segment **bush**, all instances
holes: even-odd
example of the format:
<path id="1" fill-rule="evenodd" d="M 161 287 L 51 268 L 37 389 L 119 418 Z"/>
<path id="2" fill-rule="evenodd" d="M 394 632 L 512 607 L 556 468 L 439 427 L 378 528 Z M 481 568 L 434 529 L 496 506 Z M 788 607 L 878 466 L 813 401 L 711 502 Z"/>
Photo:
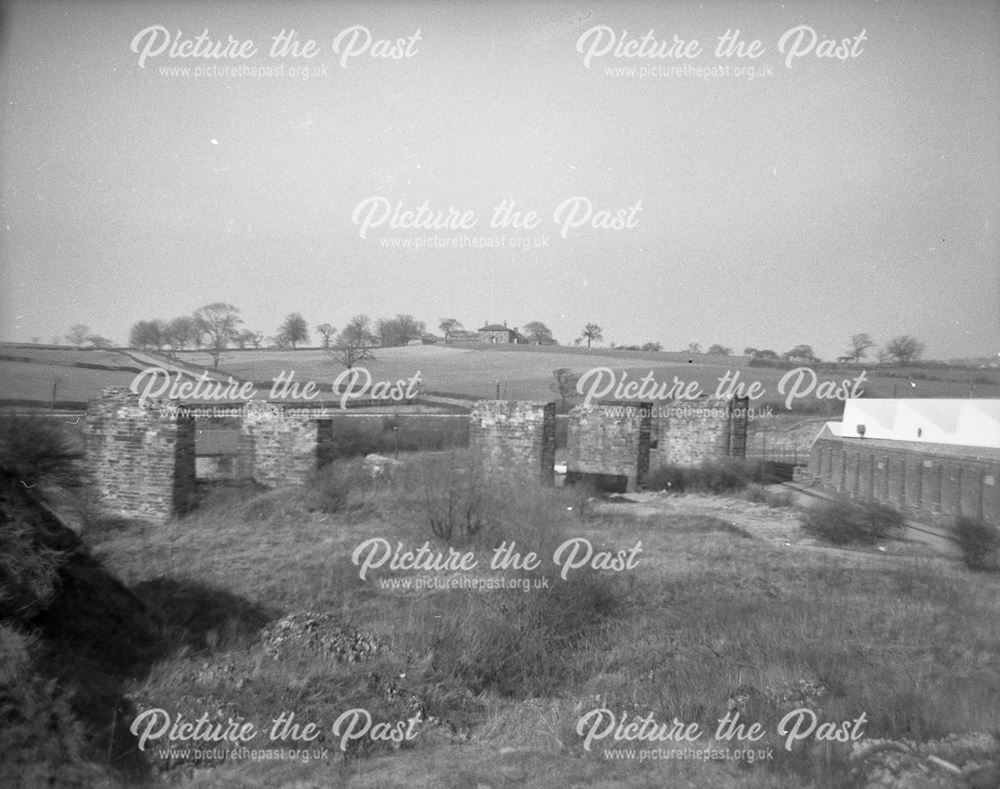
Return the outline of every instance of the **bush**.
<path id="1" fill-rule="evenodd" d="M 953 531 L 962 552 L 964 562 L 967 568 L 974 571 L 996 571 L 1000 565 L 1000 532 L 997 528 L 977 520 L 963 516 L 956 520 Z"/>
<path id="2" fill-rule="evenodd" d="M 57 425 L 48 420 L 32 416 L 5 416 L 0 419 L 0 473 L 22 482 L 28 487 L 33 487 L 46 478 L 64 484 L 74 484 L 78 482 L 74 461 L 80 456 L 67 433 Z"/>
<path id="3" fill-rule="evenodd" d="M 813 537 L 838 545 L 854 544 L 869 545 L 901 535 L 905 527 L 905 520 L 899 512 L 883 504 L 875 503 L 856 503 L 842 498 L 816 504 L 802 513 L 801 522 L 804 530 Z"/>
<path id="4" fill-rule="evenodd" d="M 0 511 L 0 618 L 13 618 L 27 620 L 40 611 L 45 609 L 55 595 L 59 581 L 59 564 L 63 554 L 37 541 L 28 526 L 16 519 L 5 520 L 6 516 Z"/>

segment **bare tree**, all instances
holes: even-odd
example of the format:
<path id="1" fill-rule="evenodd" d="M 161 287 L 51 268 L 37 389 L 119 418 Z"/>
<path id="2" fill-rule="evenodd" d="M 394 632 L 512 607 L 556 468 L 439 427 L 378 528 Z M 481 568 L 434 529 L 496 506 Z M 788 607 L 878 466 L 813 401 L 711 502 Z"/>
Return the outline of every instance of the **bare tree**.
<path id="1" fill-rule="evenodd" d="M 328 323 L 323 323 L 316 327 L 316 331 L 322 336 L 322 347 L 325 349 L 329 349 L 331 344 L 332 339 L 336 332 L 336 328 Z"/>
<path id="2" fill-rule="evenodd" d="M 376 323 L 376 333 L 382 347 L 395 347 L 407 345 L 410 340 L 422 338 L 425 330 L 425 323 L 416 320 L 412 315 L 397 314 L 396 318 L 386 319 L 379 319 Z"/>
<path id="3" fill-rule="evenodd" d="M 213 360 L 213 365 L 217 370 L 222 353 L 235 338 L 237 334 L 239 326 L 242 322 L 239 309 L 232 305 L 220 302 L 216 302 L 200 308 L 194 313 L 194 319 L 208 341 L 208 348 Z"/>
<path id="4" fill-rule="evenodd" d="M 861 333 L 850 336 L 850 346 L 847 350 L 845 355 L 850 356 L 854 362 L 859 362 L 865 355 L 867 350 L 876 346 L 876 344 L 868 333 Z"/>
<path id="5" fill-rule="evenodd" d="M 139 321 L 131 327 L 129 338 L 129 345 L 134 348 L 155 350 L 159 350 L 165 343 L 165 324 L 159 320 Z"/>
<path id="6" fill-rule="evenodd" d="M 439 328 L 443 333 L 446 340 L 451 332 L 462 328 L 462 323 L 453 318 L 442 318 L 439 323 Z"/>
<path id="7" fill-rule="evenodd" d="M 333 355 L 335 360 L 350 370 L 354 365 L 367 360 L 374 362 L 375 358 L 371 351 L 377 340 L 370 327 L 370 319 L 365 315 L 358 315 L 351 319 L 341 332 L 333 346 Z"/>
<path id="8" fill-rule="evenodd" d="M 166 323 L 164 328 L 163 339 L 164 344 L 170 348 L 172 352 L 197 342 L 197 338 L 201 335 L 201 330 L 192 316 L 180 316 Z"/>
<path id="9" fill-rule="evenodd" d="M 593 323 L 586 324 L 582 333 L 581 337 L 587 341 L 587 347 L 590 348 L 593 341 L 599 341 L 603 340 L 602 329 L 599 325 Z"/>
<path id="10" fill-rule="evenodd" d="M 577 394 L 575 387 L 581 375 L 576 373 L 568 368 L 558 368 L 553 371 L 554 380 L 550 384 L 550 389 L 559 395 L 564 405 L 571 398 Z"/>
<path id="11" fill-rule="evenodd" d="M 924 345 L 914 337 L 907 335 L 901 335 L 890 340 L 885 346 L 885 351 L 889 358 L 897 363 L 904 364 L 910 363 L 919 359 L 924 349 Z"/>

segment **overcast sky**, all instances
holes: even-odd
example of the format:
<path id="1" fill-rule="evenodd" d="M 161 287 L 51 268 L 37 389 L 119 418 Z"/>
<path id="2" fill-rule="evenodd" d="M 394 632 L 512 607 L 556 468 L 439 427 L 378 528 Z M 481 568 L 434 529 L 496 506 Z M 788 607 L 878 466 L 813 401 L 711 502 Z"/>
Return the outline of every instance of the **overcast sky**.
<path id="1" fill-rule="evenodd" d="M 544 321 L 565 344 L 591 320 L 603 326 L 605 343 L 659 342 L 673 350 L 692 342 L 785 349 L 807 342 L 825 359 L 843 353 L 849 335 L 866 330 L 879 342 L 907 332 L 925 341 L 927 357 L 947 358 L 1000 353 L 1000 4 L 993 2 L 903 2 L 415 3 L 33 2 L 2 5 L 3 134 L 0 146 L 3 210 L 0 340 L 48 340 L 80 322 L 121 343 L 136 320 L 174 317 L 216 300 L 239 306 L 248 327 L 271 334 L 291 311 L 340 327 L 354 314 L 412 314 L 433 329 L 446 316 L 474 329 L 486 322 Z M 425 202 L 430 215 L 454 221 L 443 231 L 392 227 L 391 211 L 415 211 Z M 502 200 L 538 215 L 533 229 L 490 226 Z M 274 36 L 291 29 L 316 48 L 312 58 L 271 51 Z M 727 30 L 738 32 L 757 57 L 719 56 L 715 48 Z M 455 239 L 492 248 L 414 248 Z M 532 249 L 510 248 L 526 236 Z"/>

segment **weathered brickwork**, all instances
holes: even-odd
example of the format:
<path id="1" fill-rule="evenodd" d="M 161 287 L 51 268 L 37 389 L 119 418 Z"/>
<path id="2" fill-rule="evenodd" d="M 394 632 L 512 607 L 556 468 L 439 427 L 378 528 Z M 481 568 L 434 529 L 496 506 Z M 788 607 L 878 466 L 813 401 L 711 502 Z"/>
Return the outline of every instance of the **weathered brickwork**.
<path id="1" fill-rule="evenodd" d="M 808 471 L 799 477 L 803 481 L 862 500 L 882 501 L 914 516 L 946 523 L 962 514 L 1000 527 L 1000 459 L 973 447 L 948 447 L 947 451 L 911 442 L 820 437 L 813 444 Z"/>
<path id="2" fill-rule="evenodd" d="M 625 403 L 603 403 L 591 406 L 577 406 L 570 411 L 567 450 L 567 480 L 591 479 L 601 487 L 632 491 L 644 483 L 649 469 L 652 415 L 650 403 L 629 402 Z"/>
<path id="3" fill-rule="evenodd" d="M 480 461 L 488 472 L 510 480 L 536 484 L 552 484 L 554 477 L 555 451 L 555 403 L 484 400 L 475 403 L 470 416 L 469 443 L 472 455 Z"/>
<path id="4" fill-rule="evenodd" d="M 161 523 L 193 506 L 195 491 L 195 427 L 193 418 L 161 413 L 160 407 L 166 403 L 152 402 L 139 406 L 139 397 L 123 387 L 104 390 L 103 396 L 88 405 L 84 433 L 88 464 L 97 508 L 105 514 Z"/>
<path id="5" fill-rule="evenodd" d="M 666 465 L 695 466 L 707 461 L 730 457 L 745 457 L 747 421 L 746 400 L 705 399 L 706 400 L 679 403 L 653 408 L 651 466 Z"/>
<path id="6" fill-rule="evenodd" d="M 286 409 L 280 404 L 265 403 L 245 413 L 240 427 L 239 450 L 237 462 L 238 476 L 271 487 L 305 483 L 318 466 L 321 434 L 325 439 L 329 431 L 321 428 L 317 419 L 297 415 L 294 409 Z"/>

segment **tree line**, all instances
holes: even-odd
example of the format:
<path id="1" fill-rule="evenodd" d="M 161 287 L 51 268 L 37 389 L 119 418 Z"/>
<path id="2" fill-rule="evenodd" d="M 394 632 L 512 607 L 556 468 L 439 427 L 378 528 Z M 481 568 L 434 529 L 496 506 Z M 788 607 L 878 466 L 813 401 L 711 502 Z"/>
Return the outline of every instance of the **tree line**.
<path id="1" fill-rule="evenodd" d="M 310 341 L 309 325 L 299 312 L 288 314 L 271 336 L 244 326 L 240 310 L 231 304 L 216 302 L 170 320 L 140 320 L 131 327 L 129 341 L 130 347 L 171 353 L 186 349 L 208 350 L 217 368 L 222 352 L 231 347 L 242 349 L 268 347 L 293 349 Z M 406 313 L 390 318 L 371 319 L 366 315 L 355 315 L 341 331 L 328 322 L 314 326 L 321 347 L 332 352 L 347 368 L 372 357 L 372 348 L 402 346 L 426 336 L 426 324 Z M 924 349 L 923 343 L 911 335 L 898 335 L 879 346 L 867 332 L 850 336 L 847 349 L 836 361 L 860 363 L 873 348 L 879 362 L 905 364 L 919 361 Z M 746 346 L 742 354 L 756 360 L 813 364 L 821 361 L 809 344 L 800 344 L 780 354 L 773 350 Z M 72 345 L 91 344 L 96 347 L 112 347 L 112 341 L 93 333 L 86 325 L 76 323 L 64 337 Z M 530 321 L 518 333 L 520 338 L 535 344 L 558 344 L 549 328 L 542 321 Z M 589 321 L 572 343 L 578 346 L 585 342 L 588 348 L 603 340 L 603 328 Z M 454 318 L 441 318 L 437 326 L 447 340 L 454 333 L 464 331 L 462 323 Z M 656 341 L 639 345 L 610 345 L 620 350 L 663 351 L 663 346 Z M 710 355 L 732 355 L 732 348 L 713 343 L 703 352 Z M 703 354 L 700 343 L 692 342 L 685 349 L 692 354 Z"/>

